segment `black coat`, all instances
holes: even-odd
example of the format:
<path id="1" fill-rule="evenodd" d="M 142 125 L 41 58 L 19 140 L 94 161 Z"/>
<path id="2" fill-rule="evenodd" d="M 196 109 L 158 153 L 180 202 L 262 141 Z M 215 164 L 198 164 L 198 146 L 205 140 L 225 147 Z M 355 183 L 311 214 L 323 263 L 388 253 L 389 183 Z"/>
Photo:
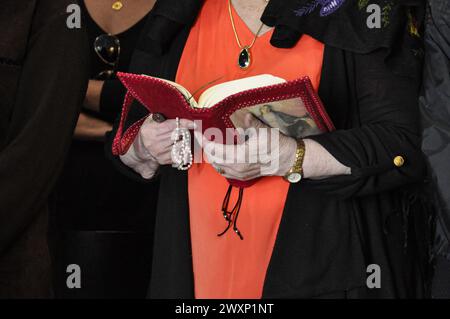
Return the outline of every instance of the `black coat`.
<path id="1" fill-rule="evenodd" d="M 423 297 L 425 292 L 427 233 L 427 215 L 417 198 L 417 188 L 423 179 L 424 163 L 419 145 L 417 118 L 417 104 L 420 75 L 408 76 L 392 72 L 384 63 L 385 50 L 381 49 L 368 54 L 359 54 L 326 45 L 319 93 L 337 129 L 335 132 L 313 137 L 343 164 L 351 168 L 351 175 L 334 177 L 318 181 L 306 180 L 290 187 L 277 238 L 265 281 L 263 298 L 356 297 Z M 152 282 L 149 292 L 150 298 L 194 298 L 194 286 L 191 254 L 187 174 L 165 166 L 159 171 L 160 191 L 156 220 Z M 170 46 L 165 43 L 143 38 L 140 49 L 136 51 L 132 71 L 174 80 L 189 28 L 182 29 L 176 23 L 162 22 L 153 16 L 148 24 L 149 33 L 166 28 L 166 35 L 179 30 Z M 381 266 L 381 289 L 366 289 L 367 268 L 371 263 Z M 137 175 L 121 164 L 119 159 L 112 158 L 120 169 L 130 176 Z M 141 118 L 143 109 L 136 106 L 130 122 Z M 402 167 L 394 166 L 394 159 L 400 155 L 406 160 Z M 412 54 L 411 50 L 403 50 L 405 54 Z"/>
<path id="2" fill-rule="evenodd" d="M 449 152 L 450 138 L 450 105 L 449 101 L 450 85 L 450 23 L 450 2 L 446 0 L 429 0 L 429 17 L 427 21 L 426 31 L 424 39 L 426 51 L 424 66 L 423 88 L 420 100 L 420 104 L 422 124 L 422 148 L 426 156 L 429 167 L 430 179 L 432 183 L 428 190 L 436 208 L 436 232 L 433 255 L 437 257 L 433 281 L 433 298 L 450 298 L 450 182 Z"/>
<path id="3" fill-rule="evenodd" d="M 0 298 L 29 297 L 45 297 L 50 295 L 50 261 L 47 244 L 47 200 L 62 167 L 76 121 L 79 108 L 83 100 L 88 77 L 88 63 L 81 52 L 85 52 L 87 43 L 83 29 L 68 29 L 66 22 L 67 18 L 66 7 L 75 1 L 33 0 L 3 0 L 0 9 L 0 274 Z"/>

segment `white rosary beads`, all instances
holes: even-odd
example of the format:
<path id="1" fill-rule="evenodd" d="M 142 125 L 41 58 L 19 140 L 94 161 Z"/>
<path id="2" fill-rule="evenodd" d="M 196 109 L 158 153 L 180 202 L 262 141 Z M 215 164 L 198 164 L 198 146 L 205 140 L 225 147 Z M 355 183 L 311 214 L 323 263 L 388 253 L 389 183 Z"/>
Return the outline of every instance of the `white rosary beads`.
<path id="1" fill-rule="evenodd" d="M 171 138 L 173 144 L 171 154 L 172 162 L 172 167 L 176 168 L 179 170 L 188 170 L 192 165 L 193 160 L 193 156 L 191 150 L 191 136 L 189 130 L 184 128 L 180 128 L 180 123 L 179 118 L 176 118 L 176 123 L 177 127 L 173 132 Z"/>

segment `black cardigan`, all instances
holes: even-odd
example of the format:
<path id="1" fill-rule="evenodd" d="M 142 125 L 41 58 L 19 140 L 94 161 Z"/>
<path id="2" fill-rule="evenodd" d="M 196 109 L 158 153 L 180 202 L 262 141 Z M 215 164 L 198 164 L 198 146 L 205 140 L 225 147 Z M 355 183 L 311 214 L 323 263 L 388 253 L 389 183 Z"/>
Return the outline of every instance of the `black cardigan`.
<path id="1" fill-rule="evenodd" d="M 334 177 L 318 181 L 306 180 L 290 187 L 276 242 L 264 285 L 263 298 L 340 297 L 422 297 L 425 293 L 426 237 L 426 214 L 416 197 L 416 184 L 423 180 L 424 164 L 419 146 L 417 120 L 417 101 L 420 76 L 409 77 L 391 72 L 384 63 L 385 50 L 381 49 L 369 54 L 357 54 L 326 45 L 319 93 L 337 129 L 335 132 L 313 137 L 344 165 L 351 167 L 352 175 Z M 155 234 L 153 271 L 149 298 L 194 298 L 194 287 L 190 238 L 187 174 L 165 166 L 159 171 L 160 189 Z M 136 51 L 131 72 L 148 74 L 174 80 L 189 28 L 180 29 L 177 25 L 179 31 L 169 47 L 150 48 L 144 44 Z M 367 268 L 370 264 L 379 264 L 382 273 L 380 289 L 366 290 Z M 112 159 L 125 174 L 139 178 L 136 174 L 111 155 Z M 137 120 L 144 114 L 137 104 L 129 122 Z M 402 167 L 395 166 L 393 161 L 396 156 L 402 156 L 406 161 Z M 163 27 L 155 28 L 155 20 L 151 17 L 148 27 L 148 34 Z M 173 24 L 167 23 L 166 29 L 175 28 Z M 109 144 L 107 151 L 111 153 Z"/>

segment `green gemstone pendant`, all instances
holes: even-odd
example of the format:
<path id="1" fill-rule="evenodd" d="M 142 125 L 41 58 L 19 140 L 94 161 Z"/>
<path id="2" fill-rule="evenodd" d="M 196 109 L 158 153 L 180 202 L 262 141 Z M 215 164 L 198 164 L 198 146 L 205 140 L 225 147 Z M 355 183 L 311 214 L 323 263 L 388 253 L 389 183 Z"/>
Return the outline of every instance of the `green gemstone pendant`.
<path id="1" fill-rule="evenodd" d="M 246 46 L 241 51 L 239 55 L 238 62 L 238 66 L 242 69 L 246 69 L 250 66 L 251 62 L 251 57 L 250 48 Z"/>

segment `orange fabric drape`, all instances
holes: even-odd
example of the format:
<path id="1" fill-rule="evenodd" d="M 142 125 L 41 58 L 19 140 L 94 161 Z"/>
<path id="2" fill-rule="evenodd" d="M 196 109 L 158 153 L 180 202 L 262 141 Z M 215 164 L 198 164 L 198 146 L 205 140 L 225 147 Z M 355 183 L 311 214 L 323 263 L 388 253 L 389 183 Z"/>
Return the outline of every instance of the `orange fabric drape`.
<path id="1" fill-rule="evenodd" d="M 244 237 L 243 241 L 231 230 L 221 237 L 216 236 L 228 225 L 221 214 L 221 205 L 228 187 L 227 181 L 214 170 L 210 164 L 193 164 L 188 174 L 188 181 L 192 251 L 196 298 L 260 298 L 268 265 L 271 257 L 289 186 L 282 177 L 265 177 L 252 186 L 244 190 L 243 202 L 238 222 L 238 226 Z M 179 65 L 176 81 L 192 92 L 213 80 L 221 78 L 218 83 L 260 74 L 270 74 L 290 80 L 306 75 L 310 77 L 316 91 L 319 85 L 323 57 L 324 45 L 308 36 L 304 35 L 293 49 L 280 49 L 269 45 L 272 30 L 260 36 L 251 50 L 252 56 L 252 65 L 246 70 L 241 70 L 237 65 L 239 51 L 232 28 L 228 11 L 227 0 L 207 0 L 190 34 Z M 233 14 L 237 31 L 243 44 L 251 43 L 253 34 L 233 9 Z M 238 190 L 234 188 L 230 203 L 236 203 Z M 198 98 L 202 92 L 198 92 L 195 97 Z"/>

